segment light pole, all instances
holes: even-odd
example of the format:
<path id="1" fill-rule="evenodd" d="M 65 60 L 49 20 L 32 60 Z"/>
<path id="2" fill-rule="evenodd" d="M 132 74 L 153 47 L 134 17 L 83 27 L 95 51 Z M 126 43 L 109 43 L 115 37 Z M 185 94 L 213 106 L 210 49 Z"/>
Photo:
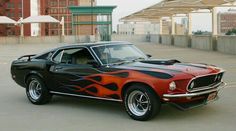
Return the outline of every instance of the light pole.
<path id="1" fill-rule="evenodd" d="M 21 1 L 22 7 L 21 6 L 22 10 L 22 18 L 24 18 L 24 10 L 23 7 L 24 9 L 24 5 L 23 2 L 24 4 L 23 0 Z"/>
<path id="2" fill-rule="evenodd" d="M 93 35 L 93 6 L 94 0 L 91 0 L 91 35 Z"/>
<path id="3" fill-rule="evenodd" d="M 23 4 L 24 6 L 23 1 L 23 0 L 21 2 L 22 6 L 21 4 L 22 12 L 22 14 L 20 15 L 22 15 L 20 19 L 21 22 L 23 21 L 24 15 L 24 11 L 23 6 L 24 8 Z M 19 36 L 24 37 L 24 26 L 22 22 L 21 24 L 20 22 L 20 26 L 21 30 L 20 28 L 21 32 L 21 35 Z"/>

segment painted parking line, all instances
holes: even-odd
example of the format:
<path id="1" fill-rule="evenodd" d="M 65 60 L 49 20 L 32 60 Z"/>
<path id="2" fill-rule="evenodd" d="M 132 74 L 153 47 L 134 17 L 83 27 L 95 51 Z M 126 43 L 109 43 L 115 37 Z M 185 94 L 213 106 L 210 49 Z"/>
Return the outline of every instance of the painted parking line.
<path id="1" fill-rule="evenodd" d="M 227 88 L 231 88 L 236 87 L 236 82 L 231 82 L 227 83 L 226 89 Z"/>
<path id="2" fill-rule="evenodd" d="M 9 63 L 4 62 L 0 62 L 0 65 L 7 65 Z"/>

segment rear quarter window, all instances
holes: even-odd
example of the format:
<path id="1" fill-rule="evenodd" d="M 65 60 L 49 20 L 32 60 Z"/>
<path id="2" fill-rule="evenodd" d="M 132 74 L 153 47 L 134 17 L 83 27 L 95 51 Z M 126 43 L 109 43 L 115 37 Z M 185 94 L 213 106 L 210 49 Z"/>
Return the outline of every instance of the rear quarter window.
<path id="1" fill-rule="evenodd" d="M 55 52 L 50 52 L 43 54 L 35 58 L 38 59 L 42 59 L 46 60 L 50 59 L 50 58 L 53 54 Z"/>

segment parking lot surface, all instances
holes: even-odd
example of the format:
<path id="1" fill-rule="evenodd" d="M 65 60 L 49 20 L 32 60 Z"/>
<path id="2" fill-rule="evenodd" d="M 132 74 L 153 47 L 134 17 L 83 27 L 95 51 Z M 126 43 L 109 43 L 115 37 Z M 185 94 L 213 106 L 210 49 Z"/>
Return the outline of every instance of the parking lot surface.
<path id="1" fill-rule="evenodd" d="M 219 100 L 206 106 L 183 112 L 176 109 L 168 105 L 163 105 L 160 114 L 155 118 L 150 121 L 142 122 L 132 120 L 126 113 L 122 105 L 118 103 L 78 98 L 55 96 L 49 104 L 40 106 L 33 105 L 27 100 L 24 89 L 19 86 L 11 79 L 10 70 L 11 61 L 22 55 L 39 53 L 48 49 L 64 45 L 62 44 L 42 44 L 38 45 L 32 44 L 0 45 L 0 130 L 3 131 L 171 131 L 169 130 L 179 131 L 235 131 L 236 125 L 236 59 L 236 55 L 228 55 L 215 52 L 204 51 L 185 48 L 181 48 L 147 43 L 138 43 L 137 46 L 147 54 L 152 54 L 153 58 L 170 59 L 177 59 L 184 62 L 207 63 L 219 66 L 225 69 L 227 72 L 224 79 L 228 84 L 227 88 L 221 91 Z"/>

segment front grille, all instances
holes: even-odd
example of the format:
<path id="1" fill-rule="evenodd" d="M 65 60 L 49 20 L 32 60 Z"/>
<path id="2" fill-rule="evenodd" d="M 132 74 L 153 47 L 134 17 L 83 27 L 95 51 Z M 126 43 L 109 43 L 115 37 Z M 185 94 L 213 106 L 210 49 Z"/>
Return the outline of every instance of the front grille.
<path id="1" fill-rule="evenodd" d="M 208 88 L 213 85 L 220 83 L 222 81 L 223 73 L 219 73 L 219 74 L 210 75 L 199 77 L 198 77 L 194 79 L 189 83 L 188 88 L 189 91 L 196 90 L 204 88 Z"/>

